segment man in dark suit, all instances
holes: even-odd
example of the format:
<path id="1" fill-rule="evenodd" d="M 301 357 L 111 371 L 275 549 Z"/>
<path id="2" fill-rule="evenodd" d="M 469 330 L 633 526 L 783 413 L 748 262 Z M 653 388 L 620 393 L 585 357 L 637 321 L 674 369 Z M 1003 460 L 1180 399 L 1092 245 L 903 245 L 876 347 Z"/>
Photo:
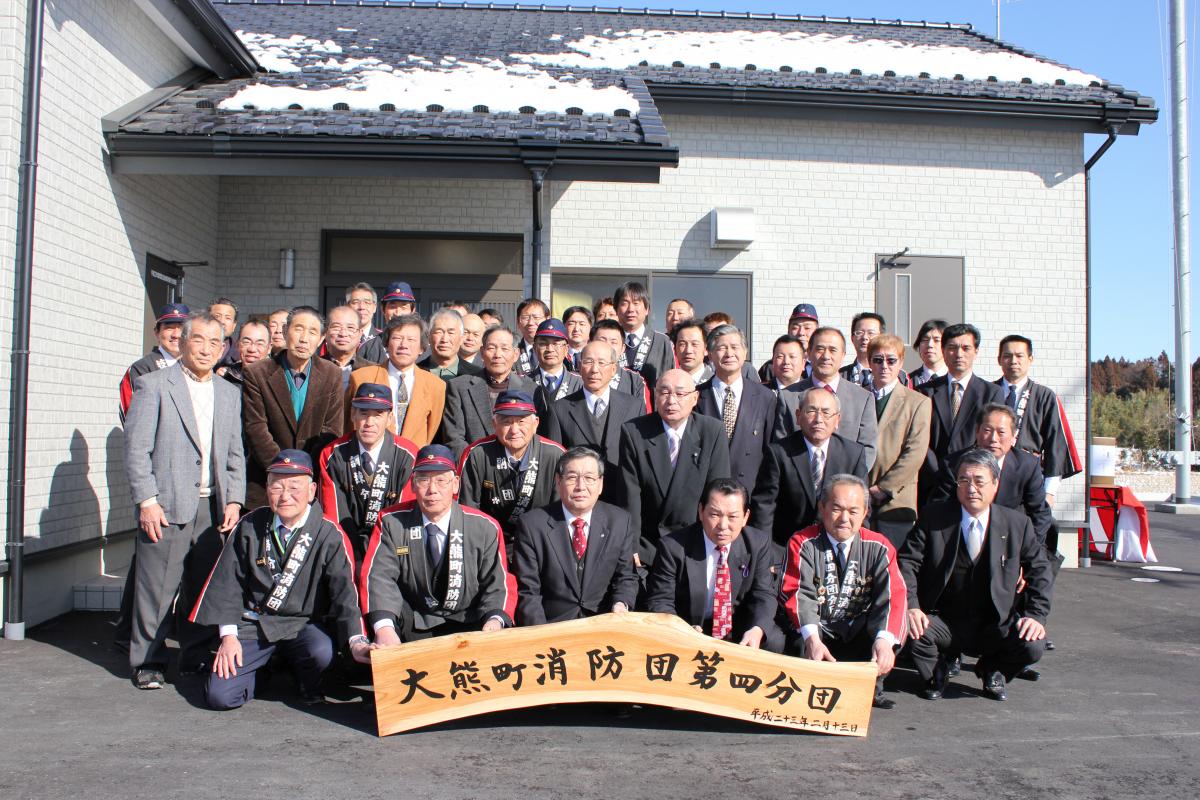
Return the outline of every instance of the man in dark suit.
<path id="1" fill-rule="evenodd" d="M 678 323 L 670 330 L 675 356 L 679 367 L 690 374 L 695 384 L 699 386 L 712 378 L 714 371 L 708 360 L 708 352 L 706 346 L 707 332 L 703 322 L 697 319 L 689 318 Z"/>
<path id="2" fill-rule="evenodd" d="M 601 497 L 604 501 L 621 507 L 625 506 L 625 486 L 618 461 L 621 429 L 624 423 L 645 413 L 641 402 L 630 395 L 614 390 L 611 386 L 612 378 L 619 366 L 619 354 L 610 346 L 597 340 L 584 346 L 580 354 L 581 389 L 551 404 L 545 436 L 559 442 L 566 448 L 587 447 L 599 453 L 609 478 L 604 484 Z"/>
<path id="3" fill-rule="evenodd" d="M 750 647 L 782 652 L 783 636 L 775 621 L 777 609 L 775 582 L 770 570 L 772 558 L 768 533 L 748 526 L 748 493 L 741 483 L 731 478 L 716 478 L 706 483 L 700 496 L 697 512 L 698 521 L 663 538 L 649 581 L 647 603 L 648 611 L 678 615 L 702 633 Z"/>
<path id="4" fill-rule="evenodd" d="M 568 350 L 566 326 L 555 317 L 542 322 L 538 327 L 534 340 L 534 348 L 539 365 L 531 371 L 530 377 L 536 387 L 534 394 L 535 404 L 543 425 L 538 429 L 544 435 L 549 435 L 550 418 L 549 409 L 553 403 L 577 391 L 583 385 L 580 376 L 567 368 L 565 361 Z"/>
<path id="5" fill-rule="evenodd" d="M 943 697 L 948 676 L 946 654 L 978 653 L 975 670 L 987 695 L 1001 701 L 1007 699 L 1006 684 L 1024 668 L 1037 662 L 1043 653 L 1046 621 L 1051 607 L 1052 579 L 1050 564 L 1027 516 L 994 503 L 1001 471 L 993 454 L 978 448 L 960 457 L 956 473 L 956 500 L 926 507 L 898 557 L 908 594 L 908 617 L 913 662 L 926 683 L 925 698 L 935 700 Z M 1024 582 L 1024 604 L 1017 605 L 1018 586 Z"/>
<path id="6" fill-rule="evenodd" d="M 192 314 L 183 325 L 179 362 L 138 377 L 125 424 L 125 467 L 139 522 L 133 566 L 132 635 L 129 651 L 132 680 L 139 689 L 160 689 L 165 683 L 166 643 L 173 607 L 186 608 L 219 555 L 222 533 L 234 529 L 245 499 L 245 464 L 239 415 L 241 398 L 232 384 L 215 378 L 213 370 L 222 352 L 223 334 L 220 322 L 208 312 Z M 183 627 L 175 633 L 182 650 L 199 649 L 208 637 L 206 632 Z"/>
<path id="7" fill-rule="evenodd" d="M 774 393 L 756 380 L 746 380 L 742 372 L 748 350 L 742 331 L 731 325 L 720 325 L 708 333 L 706 347 L 712 362 L 714 376 L 699 386 L 698 412 L 721 421 L 728 440 L 731 474 L 752 494 L 764 456 L 770 445 L 778 401 Z"/>
<path id="8" fill-rule="evenodd" d="M 931 398 L 933 405 L 930 433 L 929 450 L 919 477 L 918 509 L 928 501 L 928 494 L 937 483 L 943 462 L 949 454 L 960 451 L 972 446 L 975 433 L 975 424 L 979 410 L 988 403 L 1004 403 L 1004 395 L 1000 387 L 973 374 L 973 365 L 978 353 L 981 334 L 975 326 L 964 323 L 947 326 L 943 331 L 942 350 L 948 373 L 921 385 L 917 390 Z"/>
<path id="9" fill-rule="evenodd" d="M 753 526 L 770 533 L 778 546 L 777 555 L 782 555 L 782 549 L 794 533 L 810 526 L 816 519 L 820 488 L 825 476 L 846 473 L 865 479 L 868 471 L 864 449 L 858 444 L 836 433 L 840 415 L 840 402 L 837 396 L 825 390 L 813 388 L 799 395 L 800 404 L 796 411 L 799 431 L 771 445 L 762 463 L 751 505 Z"/>
<path id="10" fill-rule="evenodd" d="M 484 331 L 480 356 L 485 371 L 479 375 L 465 375 L 451 380 L 447 385 L 441 439 L 454 453 L 457 459 L 473 443 L 493 434 L 492 412 L 497 397 L 504 391 L 511 390 L 534 394 L 535 386 L 529 378 L 517 373 L 512 369 L 517 357 L 515 334 L 507 328 L 494 326 Z"/>
<path id="11" fill-rule="evenodd" d="M 460 358 L 460 351 L 465 333 L 464 321 L 457 311 L 449 308 L 441 308 L 431 316 L 429 324 L 429 336 L 430 352 L 426 357 L 417 362 L 417 367 L 426 370 L 448 382 L 453 378 L 463 375 L 478 375 L 483 372 L 482 368 Z"/>
<path id="12" fill-rule="evenodd" d="M 840 422 L 837 432 L 842 436 L 858 443 L 865 449 L 868 469 L 874 464 L 877 435 L 877 418 L 873 395 L 856 384 L 842 378 L 838 371 L 845 355 L 845 338 L 837 328 L 823 327 L 813 333 L 809 343 L 808 355 L 811 366 L 811 376 L 790 386 L 780 393 L 775 438 L 779 439 L 796 431 L 796 410 L 799 405 L 799 393 L 811 388 L 826 389 L 839 397 L 841 411 Z"/>
<path id="13" fill-rule="evenodd" d="M 555 480 L 559 501 L 522 515 L 518 521 L 514 565 L 518 587 L 517 624 L 524 626 L 577 619 L 607 612 L 622 613 L 632 609 L 637 598 L 638 582 L 632 561 L 637 536 L 631 518 L 624 510 L 600 501 L 604 480 L 605 466 L 598 453 L 584 446 L 567 450 L 555 466 Z"/>
<path id="14" fill-rule="evenodd" d="M 612 389 L 631 396 L 642 403 L 643 414 L 652 412 L 653 406 L 649 389 L 642 375 L 625 366 L 626 362 L 622 355 L 611 383 Z M 599 341 L 607 344 L 620 354 L 624 353 L 624 337 L 623 330 L 618 322 L 612 319 L 598 319 L 590 332 L 590 341 Z"/>
<path id="15" fill-rule="evenodd" d="M 284 333 L 287 348 L 277 356 L 254 363 L 244 370 L 242 414 L 246 441 L 248 446 L 247 483 L 247 505 L 251 508 L 266 504 L 266 469 L 281 449 L 304 450 L 315 462 L 325 446 L 341 436 L 343 430 L 342 375 L 339 367 L 316 356 L 324 335 L 324 320 L 317 310 L 308 306 L 300 306 L 289 311 Z"/>
<path id="16" fill-rule="evenodd" d="M 622 426 L 619 453 L 625 486 L 627 509 L 641 530 L 636 563 L 646 570 L 653 564 L 660 538 L 670 532 L 694 523 L 703 487 L 710 479 L 729 476 L 729 456 L 724 430 L 720 422 L 704 415 L 693 415 L 697 394 L 691 378 L 684 370 L 671 369 L 662 375 L 655 390 L 657 412 L 633 419 Z"/>
<path id="17" fill-rule="evenodd" d="M 650 308 L 650 298 L 643 284 L 632 280 L 619 286 L 614 295 L 614 306 L 624 332 L 626 366 L 642 375 L 652 392 L 658 380 L 667 370 L 675 368 L 676 364 L 672 342 L 666 335 L 650 329 L 647 324 Z"/>

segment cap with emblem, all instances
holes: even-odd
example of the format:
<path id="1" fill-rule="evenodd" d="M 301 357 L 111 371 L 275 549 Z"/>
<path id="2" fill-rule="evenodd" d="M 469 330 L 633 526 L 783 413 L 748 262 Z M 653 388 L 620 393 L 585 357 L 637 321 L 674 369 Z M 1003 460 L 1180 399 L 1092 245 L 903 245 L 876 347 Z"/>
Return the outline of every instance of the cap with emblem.
<path id="1" fill-rule="evenodd" d="M 272 474 L 313 475 L 313 467 L 311 457 L 303 451 L 294 449 L 284 449 L 279 452 L 268 467 L 267 471 Z"/>
<path id="2" fill-rule="evenodd" d="M 456 467 L 452 452 L 448 447 L 438 444 L 431 444 L 423 447 L 418 451 L 416 460 L 412 472 L 426 472 L 455 471 Z"/>
<path id="3" fill-rule="evenodd" d="M 527 416 L 537 413 L 532 396 L 527 392 L 516 390 L 506 390 L 499 394 L 493 409 L 494 415 L 509 416 Z"/>
<path id="4" fill-rule="evenodd" d="M 539 324 L 535 334 L 535 339 L 541 337 L 564 340 L 563 341 L 567 340 L 567 334 L 565 326 L 563 322 L 556 318 L 550 318 Z"/>
<path id="5" fill-rule="evenodd" d="M 366 383 L 357 387 L 355 394 L 351 402 L 352 407 L 367 410 L 391 410 L 393 406 L 392 394 L 389 386 L 372 383 Z"/>
<path id="6" fill-rule="evenodd" d="M 156 328 L 164 324 L 180 324 L 186 322 L 190 314 L 189 307 L 183 304 L 177 303 L 173 303 L 162 306 L 156 319 Z"/>
<path id="7" fill-rule="evenodd" d="M 817 311 L 814 305 L 807 303 L 802 303 L 795 306 L 790 315 L 789 322 L 799 319 L 805 319 L 819 322 Z"/>
<path id="8" fill-rule="evenodd" d="M 415 303 L 415 297 L 409 283 L 405 282 L 393 282 L 388 285 L 386 292 L 381 299 L 381 303 L 396 302 Z"/>

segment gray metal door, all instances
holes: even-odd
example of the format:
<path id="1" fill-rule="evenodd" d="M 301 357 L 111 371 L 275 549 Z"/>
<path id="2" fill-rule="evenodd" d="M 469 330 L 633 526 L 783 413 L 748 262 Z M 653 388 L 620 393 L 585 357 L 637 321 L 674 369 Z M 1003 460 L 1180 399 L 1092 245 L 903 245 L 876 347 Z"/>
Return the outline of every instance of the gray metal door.
<path id="1" fill-rule="evenodd" d="M 909 346 L 903 367 L 910 372 L 921 365 L 920 359 L 911 347 L 916 333 L 925 321 L 932 318 L 940 318 L 951 324 L 963 321 L 965 311 L 964 296 L 964 259 L 960 257 L 914 255 L 903 253 L 892 255 L 877 255 L 876 260 L 876 310 L 887 322 L 887 329 L 899 336 Z"/>
<path id="2" fill-rule="evenodd" d="M 154 333 L 155 321 L 158 312 L 165 304 L 183 302 L 183 293 L 184 271 L 179 265 L 148 253 L 146 259 L 145 285 L 148 302 L 143 349 L 147 351 L 156 344 L 156 338 Z"/>

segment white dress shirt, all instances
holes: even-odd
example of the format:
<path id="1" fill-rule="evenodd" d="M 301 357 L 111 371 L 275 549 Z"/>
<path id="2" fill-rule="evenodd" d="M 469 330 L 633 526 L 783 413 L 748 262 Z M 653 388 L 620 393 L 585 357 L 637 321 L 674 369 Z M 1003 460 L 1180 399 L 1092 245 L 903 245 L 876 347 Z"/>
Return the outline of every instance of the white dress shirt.
<path id="1" fill-rule="evenodd" d="M 964 507 L 961 512 L 960 531 L 960 535 L 962 539 L 962 546 L 966 546 L 968 531 L 972 520 L 978 520 L 981 526 L 982 534 L 980 556 L 982 556 L 987 546 L 987 534 L 990 517 L 990 507 L 988 507 L 976 517 L 971 516 Z"/>
<path id="2" fill-rule="evenodd" d="M 712 617 L 715 592 L 715 586 L 716 572 L 719 561 L 719 554 L 717 545 L 705 534 L 704 539 L 706 558 L 706 602 L 704 614 L 705 621 Z"/>
<path id="3" fill-rule="evenodd" d="M 874 393 L 877 400 L 888 397 L 893 391 L 900 381 L 896 380 L 882 388 L 876 389 L 875 388 Z"/>
<path id="4" fill-rule="evenodd" d="M 594 508 L 582 515 L 577 517 L 568 510 L 565 505 L 561 505 L 566 523 L 565 524 L 568 544 L 573 548 L 574 526 L 574 520 L 578 518 L 584 520 L 583 533 L 585 544 L 588 540 L 590 535 L 590 523 Z"/>
<path id="5" fill-rule="evenodd" d="M 947 385 L 951 403 L 953 403 L 954 389 L 956 383 L 962 385 L 964 398 L 970 382 L 973 378 L 973 372 L 969 372 L 961 378 L 955 378 L 947 373 L 948 380 Z"/>
<path id="6" fill-rule="evenodd" d="M 407 396 L 411 402 L 413 395 L 415 376 L 415 365 L 408 368 L 402 371 L 396 368 L 394 364 L 389 361 L 387 367 L 388 380 L 391 389 L 394 403 L 398 394 L 400 381 L 403 380 Z"/>
<path id="7" fill-rule="evenodd" d="M 606 385 L 601 394 L 593 394 L 585 388 L 583 389 L 585 401 L 589 414 L 594 416 L 596 403 L 601 400 L 607 410 L 610 406 L 611 387 Z"/>
<path id="8" fill-rule="evenodd" d="M 836 375 L 827 382 L 824 382 L 814 376 L 811 379 L 814 387 L 823 389 L 827 384 L 836 394 L 840 384 L 840 375 Z"/>

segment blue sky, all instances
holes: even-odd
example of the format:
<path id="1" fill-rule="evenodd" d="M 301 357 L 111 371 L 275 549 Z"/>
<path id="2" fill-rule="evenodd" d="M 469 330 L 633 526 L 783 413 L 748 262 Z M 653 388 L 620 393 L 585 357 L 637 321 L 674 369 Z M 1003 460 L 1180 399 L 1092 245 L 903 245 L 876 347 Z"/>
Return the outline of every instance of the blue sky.
<path id="1" fill-rule="evenodd" d="M 1142 128 L 1138 136 L 1122 136 L 1092 171 L 1093 320 L 1092 355 L 1136 358 L 1174 351 L 1173 253 L 1169 161 L 1170 126 L 1166 52 L 1167 0 L 1120 2 L 1113 0 L 1009 0 L 1001 5 L 1001 38 L 1047 57 L 1153 97 L 1161 111 L 1159 122 Z M 745 2 L 730 0 L 657 2 L 650 0 L 632 6 L 714 9 L 970 23 L 979 31 L 995 35 L 995 0 L 827 0 L 802 5 L 764 0 Z M 1196 29 L 1193 0 L 1189 28 L 1189 84 L 1194 98 L 1200 98 L 1195 69 Z M 1193 360 L 1200 354 L 1200 297 L 1192 280 Z M 1200 255 L 1200 221 L 1192 220 L 1193 270 Z M 1095 151 L 1105 137 L 1086 136 L 1085 158 Z M 1196 149 L 1197 99 L 1190 115 L 1192 149 Z M 1200 191 L 1193 153 L 1192 196 Z"/>

